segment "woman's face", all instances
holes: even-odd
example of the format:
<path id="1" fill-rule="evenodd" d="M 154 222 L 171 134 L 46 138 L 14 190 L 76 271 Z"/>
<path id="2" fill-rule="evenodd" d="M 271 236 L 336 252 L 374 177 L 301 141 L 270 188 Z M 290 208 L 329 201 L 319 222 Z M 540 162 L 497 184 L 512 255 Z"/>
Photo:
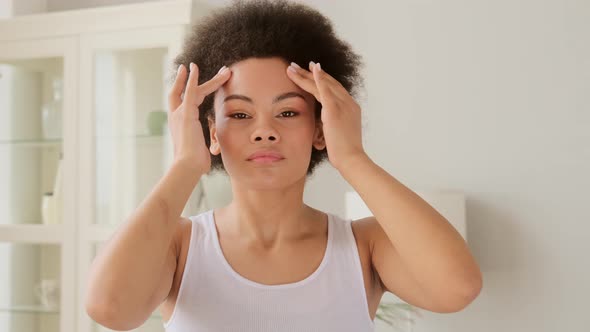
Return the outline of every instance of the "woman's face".
<path id="1" fill-rule="evenodd" d="M 250 58 L 231 65 L 232 76 L 216 93 L 214 99 L 215 122 L 210 121 L 211 145 L 210 152 L 222 155 L 224 166 L 233 181 L 237 181 L 253 189 L 274 189 L 287 186 L 305 177 L 311 159 L 312 145 L 319 149 L 325 148 L 320 120 L 315 121 L 314 110 L 315 98 L 295 84 L 286 74 L 288 64 L 280 58 Z M 278 153 L 283 158 L 277 161 L 250 160 L 250 155 L 262 151 L 272 151 Z"/>

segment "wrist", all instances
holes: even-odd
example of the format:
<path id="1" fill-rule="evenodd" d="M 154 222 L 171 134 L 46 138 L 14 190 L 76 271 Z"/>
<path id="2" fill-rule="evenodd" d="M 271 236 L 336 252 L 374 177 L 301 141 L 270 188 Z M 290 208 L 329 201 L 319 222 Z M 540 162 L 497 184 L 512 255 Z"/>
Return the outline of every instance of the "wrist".
<path id="1" fill-rule="evenodd" d="M 358 170 L 361 165 L 372 162 L 369 156 L 364 152 L 362 152 L 348 158 L 341 164 L 336 167 L 335 168 L 343 175 L 355 170 Z"/>
<path id="2" fill-rule="evenodd" d="M 206 172 L 200 169 L 199 165 L 192 161 L 180 159 L 175 159 L 172 163 L 170 167 L 169 172 L 180 173 L 184 177 L 188 179 L 194 179 L 198 181 Z"/>

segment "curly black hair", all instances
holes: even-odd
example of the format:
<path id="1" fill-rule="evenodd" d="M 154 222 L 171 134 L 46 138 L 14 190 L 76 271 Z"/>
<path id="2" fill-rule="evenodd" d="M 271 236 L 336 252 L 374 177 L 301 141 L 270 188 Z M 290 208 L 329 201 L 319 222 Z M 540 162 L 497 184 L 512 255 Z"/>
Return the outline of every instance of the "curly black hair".
<path id="1" fill-rule="evenodd" d="M 362 64 L 361 57 L 353 51 L 351 45 L 336 36 L 331 21 L 316 10 L 303 4 L 285 1 L 257 0 L 247 1 L 237 0 L 228 6 L 216 9 L 208 16 L 194 25 L 184 41 L 183 49 L 174 60 L 172 71 L 174 76 L 179 65 L 183 64 L 187 69 L 191 61 L 199 66 L 199 84 L 206 82 L 216 75 L 219 68 L 250 58 L 263 58 L 280 57 L 289 63 L 293 61 L 305 69 L 311 61 L 322 63 L 322 69 L 338 80 L 353 97 L 357 96 L 359 87 L 363 86 L 363 80 L 360 74 Z M 208 118 L 215 119 L 213 104 L 214 94 L 209 94 L 200 106 L 200 121 L 202 125 L 207 147 L 211 146 Z M 327 148 L 319 151 L 312 146 L 312 153 L 307 175 L 311 175 L 316 166 L 327 158 Z M 211 170 L 225 170 L 221 155 L 211 155 Z M 316 121 L 321 115 L 321 105 L 316 99 L 315 108 Z"/>

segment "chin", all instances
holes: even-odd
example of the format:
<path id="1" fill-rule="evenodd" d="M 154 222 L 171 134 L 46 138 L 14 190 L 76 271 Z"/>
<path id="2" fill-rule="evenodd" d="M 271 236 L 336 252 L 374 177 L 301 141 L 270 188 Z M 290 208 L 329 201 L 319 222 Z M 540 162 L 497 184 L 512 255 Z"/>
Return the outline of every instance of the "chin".
<path id="1" fill-rule="evenodd" d="M 285 188 L 293 185 L 305 178 L 305 170 L 302 172 L 289 171 L 283 170 L 279 172 L 275 169 L 269 171 L 269 169 L 255 169 L 254 171 L 250 171 L 240 176 L 238 181 L 246 188 L 256 190 L 276 190 Z"/>

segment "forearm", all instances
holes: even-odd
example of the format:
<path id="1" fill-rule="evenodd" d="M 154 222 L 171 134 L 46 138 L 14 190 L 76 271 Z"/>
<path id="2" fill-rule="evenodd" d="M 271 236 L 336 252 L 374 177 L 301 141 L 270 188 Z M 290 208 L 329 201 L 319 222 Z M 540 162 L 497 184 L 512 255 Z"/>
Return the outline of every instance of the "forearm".
<path id="1" fill-rule="evenodd" d="M 128 219 L 118 229 L 94 261 L 91 268 L 88 284 L 87 302 L 99 306 L 110 306 L 115 305 L 130 308 L 135 308 L 139 305 L 144 305 L 153 294 L 161 280 L 162 273 L 178 222 L 183 209 L 192 191 L 200 178 L 200 174 L 193 174 L 191 169 L 180 163 L 172 165 L 155 187 Z"/>
<path id="2" fill-rule="evenodd" d="M 459 291 L 469 293 L 471 289 L 479 287 L 481 277 L 479 268 L 462 237 L 446 219 L 420 197 L 372 161 L 365 154 L 345 165 L 340 171 L 343 176 L 359 194 L 382 228 L 408 268 L 426 291 L 435 296 L 440 296 L 441 292 Z"/>

